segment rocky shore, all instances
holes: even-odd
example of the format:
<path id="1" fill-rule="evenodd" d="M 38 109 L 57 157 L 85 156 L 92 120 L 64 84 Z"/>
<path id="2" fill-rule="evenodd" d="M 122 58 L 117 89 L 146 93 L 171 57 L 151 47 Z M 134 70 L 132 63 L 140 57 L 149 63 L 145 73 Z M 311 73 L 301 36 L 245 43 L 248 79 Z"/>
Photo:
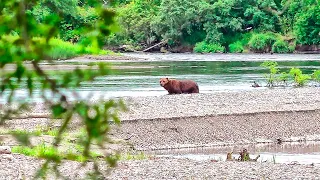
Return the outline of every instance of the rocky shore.
<path id="1" fill-rule="evenodd" d="M 212 94 L 171 95 L 131 98 L 126 96 L 124 99 L 130 111 L 121 114 L 122 123 L 121 127 L 114 127 L 111 135 L 118 139 L 125 139 L 135 150 L 149 150 L 191 147 L 197 147 L 242 144 L 284 141 L 297 141 L 320 140 L 320 93 L 319 88 L 258 89 L 254 91 L 234 92 L 224 92 Z M 319 166 L 301 165 L 292 165 L 267 163 L 210 161 L 198 161 L 187 159 L 159 158 L 148 158 L 144 160 L 134 161 L 125 160 L 120 162 L 118 166 L 107 179 L 320 179 Z M 9 167 L 23 166 L 23 170 L 27 172 L 27 180 L 39 165 L 40 161 L 33 158 L 20 155 L 14 155 L 15 161 L 8 161 L 0 155 L 0 167 L 6 167 L 6 171 L 1 173 L 10 173 L 0 178 L 16 179 L 15 171 Z M 8 123 L 8 127 L 34 128 L 38 122 L 43 125 L 50 121 L 46 118 L 26 120 L 14 120 Z M 85 178 L 72 168 L 79 163 L 67 161 L 61 167 L 70 180 Z"/>

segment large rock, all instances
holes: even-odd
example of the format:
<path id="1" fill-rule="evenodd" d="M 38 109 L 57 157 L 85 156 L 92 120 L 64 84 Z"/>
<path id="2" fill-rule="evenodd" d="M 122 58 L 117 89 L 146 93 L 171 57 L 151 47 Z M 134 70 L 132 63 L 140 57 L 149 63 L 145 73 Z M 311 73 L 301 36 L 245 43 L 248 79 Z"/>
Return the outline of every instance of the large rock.
<path id="1" fill-rule="evenodd" d="M 11 148 L 8 146 L 0 146 L 0 154 L 11 154 Z"/>

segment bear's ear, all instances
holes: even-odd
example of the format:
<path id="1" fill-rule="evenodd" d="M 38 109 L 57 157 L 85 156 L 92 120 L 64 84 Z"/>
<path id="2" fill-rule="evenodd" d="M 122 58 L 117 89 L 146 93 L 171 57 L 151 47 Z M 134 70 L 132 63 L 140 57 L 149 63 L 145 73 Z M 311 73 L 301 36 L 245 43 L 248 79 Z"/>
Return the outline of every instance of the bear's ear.
<path id="1" fill-rule="evenodd" d="M 169 82 L 169 78 L 165 78 L 168 80 Z"/>

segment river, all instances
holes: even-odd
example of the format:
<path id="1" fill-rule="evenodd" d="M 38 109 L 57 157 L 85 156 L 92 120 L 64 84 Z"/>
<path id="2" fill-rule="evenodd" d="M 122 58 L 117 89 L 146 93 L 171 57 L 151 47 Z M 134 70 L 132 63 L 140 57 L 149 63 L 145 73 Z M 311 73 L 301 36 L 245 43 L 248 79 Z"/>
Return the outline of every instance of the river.
<path id="1" fill-rule="evenodd" d="M 310 74 L 315 70 L 320 68 L 320 55 L 290 55 L 238 54 L 148 54 L 131 53 L 124 55 L 146 59 L 142 61 L 131 60 L 133 61 L 112 61 L 112 64 L 119 67 L 112 76 L 108 76 L 97 78 L 95 82 L 91 83 L 83 83 L 81 89 L 83 92 L 88 91 L 104 91 L 106 96 L 116 97 L 127 96 L 148 96 L 163 95 L 168 93 L 159 85 L 159 78 L 164 77 L 179 79 L 191 79 L 197 82 L 199 85 L 201 93 L 213 93 L 221 91 L 233 91 L 254 90 L 258 89 L 251 87 L 254 81 L 262 86 L 266 85 L 265 73 L 267 74 L 268 70 L 260 66 L 263 61 L 268 60 L 277 61 L 279 65 L 280 71 L 284 71 L 288 72 L 293 66 L 299 68 L 305 73 Z"/>
<path id="2" fill-rule="evenodd" d="M 123 55 L 135 58 L 144 58 L 141 60 L 134 59 L 130 60 L 108 60 L 107 62 L 116 67 L 112 74 L 107 76 L 97 78 L 92 82 L 84 82 L 76 91 L 84 98 L 91 97 L 97 99 L 114 97 L 133 96 L 156 96 L 168 94 L 159 84 L 160 77 L 166 77 L 178 79 L 191 79 L 197 82 L 200 89 L 200 93 L 213 93 L 221 91 L 247 91 L 261 89 L 266 87 L 256 88 L 251 87 L 254 81 L 262 86 L 266 85 L 265 75 L 269 70 L 260 66 L 263 61 L 271 60 L 278 62 L 280 71 L 283 72 L 288 72 L 293 66 L 301 69 L 303 73 L 310 74 L 315 70 L 320 69 L 320 54 L 252 54 L 192 54 L 188 53 L 180 54 L 134 53 L 128 53 Z M 87 65 L 91 63 L 101 61 L 93 59 L 70 59 L 72 60 L 56 61 L 55 64 L 64 65 Z M 17 96 L 23 98 L 28 95 L 24 88 L 18 90 Z M 36 95 L 40 92 L 36 90 L 33 101 L 40 101 L 40 98 Z M 4 98 L 0 99 L 3 103 Z"/>

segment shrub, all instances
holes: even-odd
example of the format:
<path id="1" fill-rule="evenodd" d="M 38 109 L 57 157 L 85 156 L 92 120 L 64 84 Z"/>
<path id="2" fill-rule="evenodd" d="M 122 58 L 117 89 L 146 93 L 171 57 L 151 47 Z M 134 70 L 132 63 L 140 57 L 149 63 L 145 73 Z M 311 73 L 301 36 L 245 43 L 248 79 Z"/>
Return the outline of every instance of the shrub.
<path id="1" fill-rule="evenodd" d="M 269 74 L 265 74 L 265 78 L 266 78 L 268 83 L 267 84 L 268 87 L 273 87 L 274 85 L 275 80 L 276 82 L 276 77 L 279 72 L 279 70 L 278 63 L 273 61 L 267 61 L 263 62 L 260 66 L 261 66 L 269 69 Z"/>
<path id="2" fill-rule="evenodd" d="M 47 58 L 54 59 L 67 59 L 72 57 L 81 55 L 86 54 L 98 54 L 100 55 L 111 54 L 114 52 L 107 50 L 103 50 L 99 49 L 97 52 L 92 46 L 88 46 L 84 48 L 78 44 L 73 43 L 61 40 L 62 39 L 52 38 L 49 42 L 50 46 L 52 46 L 52 47 L 48 53 L 49 58 L 48 56 Z M 5 36 L 1 36 L 1 38 L 6 40 L 8 42 L 13 43 L 20 37 L 12 35 L 7 35 Z M 35 37 L 31 40 L 38 42 L 42 44 L 45 44 L 45 38 Z"/>
<path id="3" fill-rule="evenodd" d="M 304 86 L 311 78 L 311 76 L 309 75 L 303 74 L 301 70 L 297 68 L 292 68 L 289 73 L 292 77 L 293 75 L 294 81 L 295 82 L 297 86 Z"/>
<path id="4" fill-rule="evenodd" d="M 277 40 L 272 46 L 272 51 L 276 53 L 290 53 L 294 51 L 294 46 L 290 45 L 289 44 L 288 42 L 281 39 Z"/>
<path id="5" fill-rule="evenodd" d="M 237 41 L 229 45 L 229 51 L 232 53 L 242 53 L 244 50 L 244 48 L 241 42 L 239 41 Z"/>
<path id="6" fill-rule="evenodd" d="M 312 75 L 312 77 L 315 81 L 320 82 L 320 70 L 315 70 Z"/>
<path id="7" fill-rule="evenodd" d="M 281 72 L 277 78 L 276 81 L 278 81 L 280 85 L 281 83 L 285 86 L 286 86 L 288 81 L 290 77 L 290 75 L 289 74 L 285 72 Z"/>
<path id="8" fill-rule="evenodd" d="M 220 53 L 225 51 L 225 48 L 219 44 L 209 44 L 203 41 L 202 42 L 196 43 L 195 47 L 194 48 L 194 52 L 199 53 L 215 53 L 220 52 Z"/>
<path id="9" fill-rule="evenodd" d="M 110 54 L 111 52 L 112 51 L 100 50 L 97 52 L 94 51 L 94 48 L 90 47 L 92 46 L 85 47 L 87 48 L 82 48 L 82 46 L 68 42 L 58 39 L 51 39 L 49 43 L 52 47 L 48 54 L 49 54 L 49 58 L 54 59 L 67 59 L 72 57 L 81 55 L 86 54 L 101 54 L 99 55 L 106 54 Z"/>
<path id="10" fill-rule="evenodd" d="M 250 51 L 251 50 L 255 52 L 268 52 L 270 51 L 273 44 L 276 40 L 276 38 L 275 34 L 271 33 L 266 33 L 264 34 L 254 34 L 250 40 L 248 44 L 249 44 Z"/>
<path id="11" fill-rule="evenodd" d="M 62 41 L 64 40 L 56 39 L 51 39 L 49 42 L 49 44 L 53 46 L 52 47 L 49 51 L 48 54 L 48 56 L 50 56 L 45 58 L 54 59 L 65 59 L 69 58 L 73 56 L 79 55 L 81 52 L 80 48 L 76 45 L 72 44 L 73 43 Z M 6 36 L 2 36 L 2 38 L 11 43 L 13 43 L 20 38 L 17 36 L 8 35 Z M 31 39 L 33 41 L 40 44 L 45 45 L 45 38 L 35 37 Z"/>
<path id="12" fill-rule="evenodd" d="M 52 47 L 50 51 L 49 50 L 49 55 L 51 59 L 68 59 L 68 58 L 76 56 L 80 54 L 82 50 L 78 46 L 68 42 L 63 41 L 59 39 L 53 39 L 48 43 L 53 46 Z"/>

